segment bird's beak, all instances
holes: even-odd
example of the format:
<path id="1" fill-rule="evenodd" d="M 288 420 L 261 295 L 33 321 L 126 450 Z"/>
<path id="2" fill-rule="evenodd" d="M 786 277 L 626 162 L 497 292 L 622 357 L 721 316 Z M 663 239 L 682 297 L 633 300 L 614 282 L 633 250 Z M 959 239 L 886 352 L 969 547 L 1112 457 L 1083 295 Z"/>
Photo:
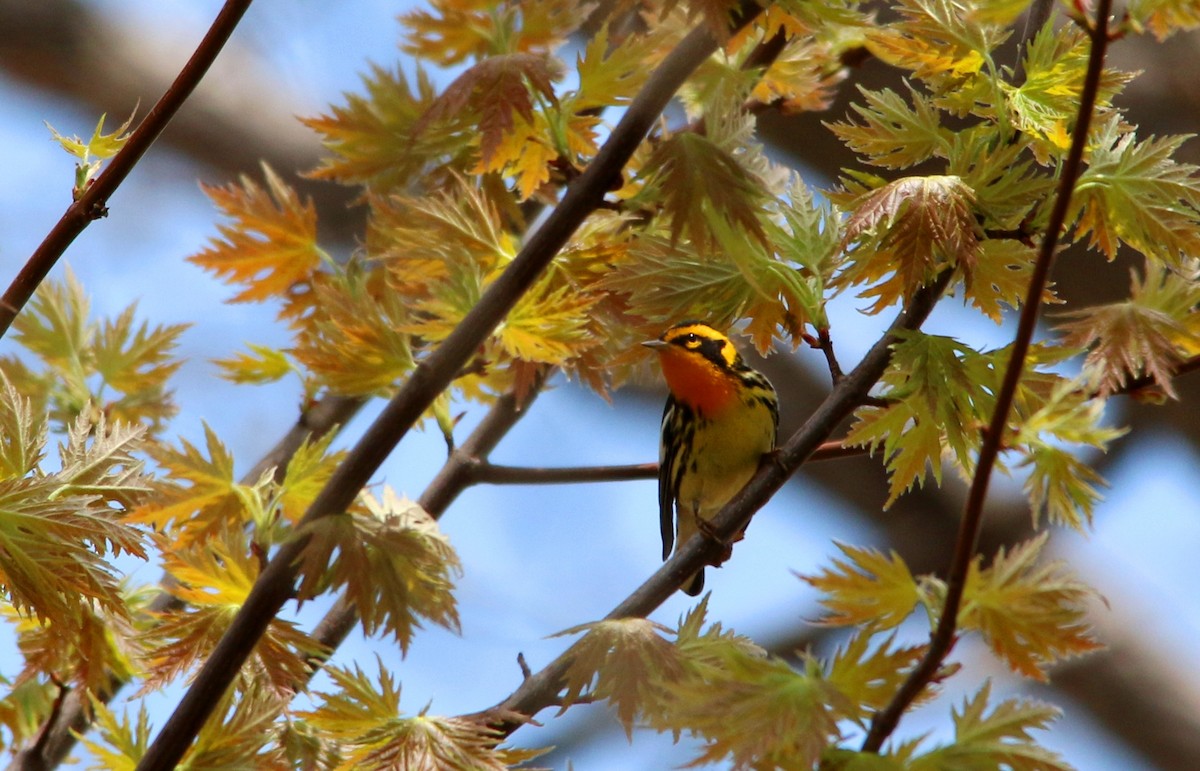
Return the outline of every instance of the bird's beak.
<path id="1" fill-rule="evenodd" d="M 642 345 L 651 349 L 660 350 L 667 347 L 669 344 L 661 340 L 656 340 L 643 341 Z"/>

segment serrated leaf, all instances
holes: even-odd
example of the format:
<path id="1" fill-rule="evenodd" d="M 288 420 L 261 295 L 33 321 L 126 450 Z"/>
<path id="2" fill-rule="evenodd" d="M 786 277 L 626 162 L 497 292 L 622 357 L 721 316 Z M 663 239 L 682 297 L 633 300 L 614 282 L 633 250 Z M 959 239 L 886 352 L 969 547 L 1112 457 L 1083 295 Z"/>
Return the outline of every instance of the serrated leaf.
<path id="1" fill-rule="evenodd" d="M 954 710 L 955 741 L 913 758 L 906 767 L 912 771 L 943 771 L 947 769 L 1010 769 L 1014 771 L 1073 771 L 1057 754 L 1038 745 L 1029 734 L 1033 730 L 1045 730 L 1060 714 L 1057 708 L 1031 701 L 1006 700 L 987 712 L 990 689 L 989 681 L 974 697 L 965 701 L 961 710 Z"/>
<path id="2" fill-rule="evenodd" d="M 959 622 L 960 629 L 979 631 L 992 651 L 1018 673 L 1039 681 L 1046 681 L 1045 668 L 1063 659 L 1096 650 L 1101 646 L 1092 636 L 1084 620 L 1086 601 L 1095 591 L 1065 573 L 1061 562 L 1036 564 L 1049 535 L 1045 533 L 1008 552 L 1000 550 L 989 567 L 983 568 L 975 561 L 968 576 Z"/>
<path id="3" fill-rule="evenodd" d="M 1035 528 L 1044 514 L 1051 524 L 1068 526 L 1078 530 L 1091 523 L 1094 507 L 1103 497 L 1099 488 L 1107 484 L 1104 478 L 1083 461 L 1065 449 L 1050 445 L 1032 447 L 1021 465 L 1030 467 L 1023 487 L 1029 497 Z"/>
<path id="4" fill-rule="evenodd" d="M 145 753 L 149 745 L 151 730 L 148 710 L 144 704 L 139 706 L 135 720 L 131 721 L 128 715 L 119 717 L 103 701 L 93 698 L 91 703 L 93 724 L 100 736 L 95 738 L 91 732 L 80 737 L 81 742 L 98 762 L 88 768 L 100 771 L 132 771 Z"/>
<path id="5" fill-rule="evenodd" d="M 884 708 L 893 697 L 913 667 L 924 654 L 927 646 L 922 645 L 894 647 L 895 633 L 870 651 L 872 635 L 865 631 L 857 631 L 844 646 L 840 647 L 828 665 L 827 679 L 855 707 L 850 717 L 861 724 L 874 713 Z"/>
<path id="6" fill-rule="evenodd" d="M 830 613 L 820 623 L 839 626 L 860 625 L 871 631 L 888 629 L 897 626 L 909 616 L 920 599 L 917 583 L 904 562 L 894 551 L 887 555 L 872 549 L 836 544 L 847 560 L 833 559 L 833 568 L 825 568 L 818 575 L 800 577 L 806 582 L 825 594 L 819 601 Z"/>
<path id="7" fill-rule="evenodd" d="M 466 768 L 482 771 L 507 771 L 510 765 L 538 756 L 543 751 L 500 748 L 495 747 L 502 735 L 483 721 L 469 718 L 430 716 L 425 710 L 406 718 L 400 710 L 400 687 L 379 661 L 378 685 L 356 664 L 353 671 L 336 667 L 325 669 L 340 690 L 313 694 L 321 702 L 312 710 L 295 712 L 324 735 L 335 737 L 341 744 L 343 756 L 337 769 L 382 768 Z"/>
<path id="8" fill-rule="evenodd" d="M 43 457 L 48 435 L 48 427 L 44 419 L 34 420 L 29 399 L 23 397 L 10 381 L 4 371 L 0 370 L 0 437 L 0 478 L 22 478 L 38 467 Z"/>
<path id="9" fill-rule="evenodd" d="M 565 692 L 560 714 L 584 695 L 604 699 L 614 706 L 627 737 L 631 742 L 634 722 L 638 715 L 659 698 L 659 683 L 677 678 L 681 670 L 678 654 L 674 646 L 661 635 L 668 630 L 658 624 L 639 617 L 596 622 L 573 627 L 555 636 L 587 633 L 571 647 L 571 664 L 565 676 Z"/>
<path id="10" fill-rule="evenodd" d="M 926 472 L 931 470 L 936 481 L 940 483 L 943 454 L 950 456 L 964 469 L 972 467 L 972 453 L 980 440 L 979 430 L 989 419 L 999 376 L 993 356 L 984 355 L 951 338 L 909 332 L 895 345 L 891 365 L 881 381 L 886 385 L 887 406 L 860 409 L 844 443 L 868 445 L 873 452 L 882 445 L 884 459 L 891 476 L 888 506 L 915 483 L 923 484 Z"/>
<path id="11" fill-rule="evenodd" d="M 263 384 L 277 381 L 297 370 L 285 352 L 269 346 L 247 343 L 250 353 L 239 352 L 233 358 L 217 360 L 216 364 L 222 369 L 222 377 L 236 383 L 244 383 Z"/>
<path id="12" fill-rule="evenodd" d="M 893 169 L 907 168 L 935 156 L 946 158 L 949 152 L 952 133 L 941 126 L 938 112 L 930 100 L 908 85 L 911 108 L 902 96 L 891 90 L 873 91 L 859 85 L 859 91 L 865 99 L 865 104 L 851 104 L 851 108 L 859 117 L 860 123 L 842 122 L 825 124 L 852 150 L 872 164 Z"/>
<path id="13" fill-rule="evenodd" d="M 259 576 L 261 564 L 251 550 L 243 532 L 235 527 L 207 540 L 203 547 L 164 553 L 164 567 L 174 580 L 167 589 L 183 603 L 156 613 L 157 623 L 144 634 L 150 652 L 146 658 L 147 673 L 142 693 L 156 689 L 191 670 L 208 657 L 231 623 Z M 327 655 L 328 651 L 292 622 L 276 618 L 270 621 L 243 670 L 247 680 L 267 684 L 279 694 L 291 693 L 311 675 L 310 657 Z"/>
<path id="14" fill-rule="evenodd" d="M 725 149 L 703 135 L 687 132 L 677 133 L 658 145 L 642 169 L 642 174 L 648 177 L 647 185 L 657 189 L 663 197 L 663 211 L 670 223 L 672 243 L 685 234 L 698 244 L 713 244 L 713 239 L 709 232 L 709 216 L 738 226 L 747 235 L 765 244 L 766 237 L 757 215 L 764 194 L 762 182 Z"/>
<path id="15" fill-rule="evenodd" d="M 1176 33 L 1193 29 L 1200 25 L 1200 9 L 1190 0 L 1131 0 L 1126 7 L 1126 22 L 1136 31 L 1149 30 L 1159 42 Z"/>
<path id="16" fill-rule="evenodd" d="M 948 267 L 961 266 L 967 270 L 979 260 L 980 247 L 974 211 L 974 193 L 959 177 L 953 176 L 904 177 L 867 194 L 856 204 L 847 221 L 843 238 L 843 248 L 855 247 L 848 267 L 834 279 L 834 286 L 853 286 L 872 283 L 860 296 L 878 298 L 868 313 L 877 313 L 899 300 L 906 299 Z"/>
<path id="17" fill-rule="evenodd" d="M 169 530 L 182 543 L 200 541 L 224 529 L 252 519 L 252 509 L 261 505 L 259 491 L 252 487 L 240 484 L 234 479 L 233 458 L 212 429 L 205 423 L 206 454 L 186 440 L 181 440 L 181 451 L 155 444 L 150 451 L 156 462 L 166 470 L 167 476 L 155 485 L 156 493 L 152 499 L 132 513 L 131 520 Z"/>
<path id="18" fill-rule="evenodd" d="M 1075 240 L 1088 239 L 1089 246 L 1097 248 L 1110 260 L 1114 258 L 1119 244 L 1124 243 L 1155 260 L 1177 267 L 1186 259 L 1200 252 L 1200 177 L 1196 166 L 1175 161 L 1173 155 L 1189 136 L 1152 137 L 1139 143 L 1135 133 L 1124 128 L 1119 120 L 1112 119 L 1099 126 L 1087 166 L 1077 181 L 1071 204 L 1072 217 L 1078 217 Z"/>
<path id="19" fill-rule="evenodd" d="M 261 302 L 270 299 L 286 299 L 292 287 L 303 282 L 328 259 L 317 245 L 316 212 L 311 200 L 302 202 L 297 193 L 267 166 L 263 165 L 265 188 L 243 174 L 238 182 L 225 187 L 203 186 L 204 191 L 230 223 L 217 225 L 219 237 L 210 238 L 208 248 L 188 258 L 193 263 L 211 272 L 231 284 L 239 284 L 245 287 L 231 298 L 230 302 Z"/>
<path id="20" fill-rule="evenodd" d="M 310 596 L 326 583 L 333 587 L 344 587 L 348 597 L 354 601 L 366 635 L 384 632 L 395 637 L 404 653 L 424 620 L 457 632 L 460 626 L 453 594 L 453 580 L 461 571 L 459 560 L 432 518 L 415 503 L 399 497 L 386 487 L 381 501 L 366 493 L 361 498 L 364 511 L 324 517 L 306 526 L 311 538 L 302 558 L 300 596 Z"/>
<path id="21" fill-rule="evenodd" d="M 514 132 L 518 117 L 527 124 L 533 123 L 535 94 L 550 103 L 557 103 L 552 81 L 559 75 L 551 59 L 544 55 L 529 53 L 511 53 L 489 57 L 474 65 L 457 77 L 429 107 L 412 130 L 419 136 L 447 120 L 459 125 L 470 119 L 478 133 L 481 165 L 489 168 L 493 157 Z"/>

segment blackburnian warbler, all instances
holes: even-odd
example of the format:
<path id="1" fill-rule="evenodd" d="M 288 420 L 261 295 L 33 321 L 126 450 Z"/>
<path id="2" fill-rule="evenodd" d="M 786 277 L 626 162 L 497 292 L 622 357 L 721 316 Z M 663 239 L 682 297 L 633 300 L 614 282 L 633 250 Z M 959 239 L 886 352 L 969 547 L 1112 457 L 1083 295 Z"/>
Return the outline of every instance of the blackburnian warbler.
<path id="1" fill-rule="evenodd" d="M 659 509 L 664 561 L 670 556 L 674 543 L 682 544 L 704 526 L 753 476 L 763 455 L 774 449 L 778 424 L 778 402 L 776 392 L 766 377 L 746 364 L 729 338 L 703 323 L 688 321 L 671 327 L 657 339 L 643 344 L 656 350 L 670 392 L 662 417 L 659 474 Z M 682 590 L 695 597 L 704 587 L 703 568 L 685 582 Z"/>

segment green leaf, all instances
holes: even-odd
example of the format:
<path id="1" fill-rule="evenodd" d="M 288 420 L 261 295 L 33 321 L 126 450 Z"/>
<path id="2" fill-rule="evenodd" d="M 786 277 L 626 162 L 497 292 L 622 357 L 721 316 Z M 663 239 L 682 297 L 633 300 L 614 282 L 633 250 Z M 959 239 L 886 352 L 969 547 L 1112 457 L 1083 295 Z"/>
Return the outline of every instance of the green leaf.
<path id="1" fill-rule="evenodd" d="M 955 741 L 913 758 L 906 767 L 911 771 L 944 771 L 948 769 L 980 770 L 1004 768 L 1013 771 L 1072 771 L 1057 754 L 1038 745 L 1029 734 L 1033 730 L 1045 730 L 1060 713 L 1056 708 L 1031 701 L 1006 700 L 987 712 L 990 690 L 990 681 L 972 698 L 965 701 L 961 711 L 954 711 Z"/>
<path id="2" fill-rule="evenodd" d="M 1153 259 L 1175 267 L 1181 266 L 1183 260 L 1200 253 L 1200 182 L 1195 165 L 1176 162 L 1172 156 L 1189 136 L 1152 137 L 1139 143 L 1134 132 L 1126 130 L 1115 117 L 1099 126 L 1087 167 L 1079 177 L 1071 203 L 1073 217 L 1078 217 L 1075 240 L 1088 239 L 1089 246 L 1097 248 L 1110 260 L 1114 258 L 1119 244 L 1124 243 Z"/>
<path id="3" fill-rule="evenodd" d="M 1035 564 L 1049 536 L 1045 533 L 1007 552 L 1001 548 L 989 568 L 980 568 L 978 560 L 972 565 L 959 615 L 960 629 L 980 631 L 989 647 L 1016 672 L 1039 681 L 1046 681 L 1045 668 L 1063 659 L 1092 651 L 1101 647 L 1092 636 L 1085 622 L 1085 601 L 1096 593 L 1090 587 L 1066 575 L 1062 562 Z"/>
<path id="4" fill-rule="evenodd" d="M 893 647 L 896 635 L 891 635 L 870 651 L 872 635 L 863 631 L 855 633 L 845 645 L 839 648 L 828 666 L 828 681 L 855 707 L 850 717 L 862 724 L 874 713 L 885 708 L 909 674 L 910 670 L 924 654 L 927 645 Z"/>
<path id="5" fill-rule="evenodd" d="M 804 581 L 825 594 L 819 601 L 830 613 L 821 620 L 823 624 L 843 626 L 863 626 L 868 632 L 894 628 L 907 618 L 920 600 L 919 588 L 903 559 L 895 552 L 885 555 L 873 549 L 836 544 L 847 560 L 833 559 L 833 568 L 826 568 L 815 576 L 800 576 Z"/>
<path id="6" fill-rule="evenodd" d="M 660 682 L 677 679 L 681 672 L 678 650 L 659 633 L 669 631 L 660 625 L 645 619 L 627 618 L 583 624 L 561 632 L 556 636 L 586 633 L 571 649 L 572 661 L 565 678 L 565 693 L 560 714 L 584 695 L 607 700 L 616 708 L 618 718 L 631 742 L 634 722 L 640 712 L 655 708 L 655 701 L 660 698 Z"/>
<path id="7" fill-rule="evenodd" d="M 933 157 L 948 157 L 952 133 L 940 125 L 938 112 L 930 100 L 908 86 L 911 108 L 902 96 L 889 89 L 874 91 L 859 85 L 859 90 L 866 104 L 852 103 L 850 108 L 860 117 L 861 123 L 841 122 L 825 124 L 852 150 L 865 158 L 867 162 L 890 169 L 908 168 Z"/>
<path id="8" fill-rule="evenodd" d="M 366 635 L 383 631 L 395 637 L 404 653 L 424 620 L 457 632 L 460 625 L 453 593 L 453 579 L 462 569 L 449 543 L 431 516 L 413 502 L 397 497 L 390 488 L 385 488 L 382 500 L 365 493 L 361 499 L 364 511 L 324 517 L 306 526 L 311 537 L 302 559 L 300 596 L 311 596 L 326 583 L 333 587 L 343 587 L 356 606 Z"/>
<path id="9" fill-rule="evenodd" d="M 647 185 L 662 194 L 664 214 L 670 222 L 671 239 L 674 243 L 685 234 L 700 245 L 710 245 L 715 242 L 709 230 L 709 219 L 722 220 L 738 227 L 748 236 L 766 244 L 766 237 L 757 213 L 763 199 L 763 184 L 725 148 L 703 135 L 681 131 L 658 145 L 642 169 L 642 174 L 648 178 Z"/>
<path id="10" fill-rule="evenodd" d="M 868 313 L 877 313 L 899 300 L 906 299 L 946 269 L 957 265 L 969 270 L 979 259 L 980 250 L 978 228 L 974 213 L 975 193 L 957 176 L 904 177 L 866 194 L 854 206 L 845 226 L 843 248 L 854 248 L 847 269 L 835 278 L 834 286 L 842 287 L 873 283 L 861 296 L 878 298 Z"/>

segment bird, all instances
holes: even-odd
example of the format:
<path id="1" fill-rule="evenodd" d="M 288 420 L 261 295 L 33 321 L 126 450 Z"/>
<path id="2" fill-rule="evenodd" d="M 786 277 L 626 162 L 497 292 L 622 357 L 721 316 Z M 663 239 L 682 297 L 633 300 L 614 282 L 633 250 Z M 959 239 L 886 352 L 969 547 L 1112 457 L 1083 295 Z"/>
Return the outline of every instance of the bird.
<path id="1" fill-rule="evenodd" d="M 705 323 L 689 320 L 671 326 L 659 338 L 642 343 L 656 352 L 670 392 L 662 415 L 658 479 L 658 499 L 664 562 L 669 558 L 674 544 L 682 545 L 711 519 L 752 478 L 763 456 L 774 450 L 778 428 L 778 399 L 775 389 L 764 375 L 746 364 L 730 338 Z M 694 597 L 704 589 L 703 567 L 683 583 L 682 591 Z"/>

